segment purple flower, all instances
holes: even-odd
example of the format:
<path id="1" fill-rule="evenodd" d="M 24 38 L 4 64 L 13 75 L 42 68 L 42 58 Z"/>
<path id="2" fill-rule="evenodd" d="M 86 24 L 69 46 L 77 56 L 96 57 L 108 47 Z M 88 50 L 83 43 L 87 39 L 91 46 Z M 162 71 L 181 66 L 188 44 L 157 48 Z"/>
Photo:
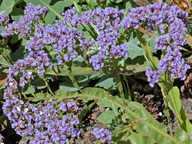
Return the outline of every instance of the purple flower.
<path id="1" fill-rule="evenodd" d="M 148 80 L 150 86 L 153 87 L 155 86 L 153 85 L 159 81 L 159 79 L 161 72 L 160 71 L 152 70 L 151 68 L 147 67 L 146 69 L 146 73 Z"/>
<path id="2" fill-rule="evenodd" d="M 110 144 L 111 143 L 113 142 L 111 140 L 112 136 L 111 132 L 107 129 L 101 128 L 102 129 L 96 128 L 94 128 L 91 132 L 93 135 L 103 143 L 106 142 Z"/>
<path id="3" fill-rule="evenodd" d="M 61 103 L 60 106 L 60 110 L 65 111 L 67 111 L 67 107 L 65 103 Z"/>

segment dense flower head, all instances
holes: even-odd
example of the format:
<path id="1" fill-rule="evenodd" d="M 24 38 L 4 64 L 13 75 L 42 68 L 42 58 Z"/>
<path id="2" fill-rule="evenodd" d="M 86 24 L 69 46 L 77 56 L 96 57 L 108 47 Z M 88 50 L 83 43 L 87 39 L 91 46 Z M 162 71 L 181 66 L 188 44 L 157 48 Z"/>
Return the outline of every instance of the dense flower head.
<path id="1" fill-rule="evenodd" d="M 37 68 L 40 75 L 43 75 L 45 71 L 46 68 L 52 65 L 52 64 L 49 58 L 47 52 L 46 54 L 43 50 L 41 51 L 31 51 L 26 58 L 18 60 L 13 66 L 9 68 L 9 72 L 8 77 L 10 78 L 16 76 L 20 73 L 22 73 L 23 77 L 20 78 L 20 86 L 24 87 L 23 86 L 28 82 L 24 79 L 26 78 L 29 82 L 32 78 L 33 79 L 32 71 L 35 68 Z"/>
<path id="2" fill-rule="evenodd" d="M 121 21 L 123 17 L 123 12 L 124 11 L 109 7 L 104 9 L 100 8 L 97 8 L 93 10 L 90 10 L 83 12 L 80 14 L 77 13 L 75 8 L 69 10 L 64 13 L 63 12 L 64 20 L 67 21 L 73 26 L 79 27 L 80 26 L 87 26 L 85 25 L 91 26 L 95 25 L 97 29 L 96 32 L 98 36 L 96 37 L 95 42 L 98 48 L 96 50 L 98 54 L 92 56 L 89 60 L 90 64 L 92 64 L 93 68 L 96 70 L 98 70 L 104 66 L 104 60 L 108 58 L 112 59 L 112 58 L 116 57 L 116 56 L 120 58 L 128 55 L 127 48 L 129 47 L 126 45 L 117 45 L 116 43 L 120 35 Z"/>
<path id="3" fill-rule="evenodd" d="M 106 142 L 109 144 L 113 142 L 111 140 L 112 136 L 111 132 L 107 129 L 101 128 L 102 129 L 96 128 L 95 128 L 91 131 L 91 135 L 92 134 L 103 143 Z"/>
<path id="4" fill-rule="evenodd" d="M 185 64 L 181 54 L 180 51 L 182 48 L 180 47 L 184 45 L 188 42 L 184 39 L 184 35 L 187 27 L 189 27 L 189 22 L 186 17 L 188 15 L 187 13 L 180 10 L 176 6 L 172 6 L 170 7 L 165 3 L 154 3 L 154 4 L 144 7 L 132 8 L 124 18 L 122 25 L 124 29 L 128 29 L 132 28 L 136 29 L 140 26 L 145 23 L 149 31 L 154 31 L 158 32 L 159 36 L 155 39 L 155 49 L 164 51 L 163 52 L 163 54 L 166 53 L 160 61 L 159 60 L 158 66 L 159 70 L 153 70 L 147 67 L 146 74 L 150 83 L 150 86 L 153 87 L 155 83 L 159 82 L 159 78 L 162 73 L 162 71 L 170 71 L 173 78 L 180 78 L 184 80 L 186 78 L 185 74 L 186 72 L 190 67 L 189 65 Z"/>
<path id="5" fill-rule="evenodd" d="M 52 66 L 51 56 L 46 51 L 53 51 L 57 54 L 55 56 L 59 65 L 63 65 L 67 61 L 71 61 L 92 47 L 96 47 L 95 53 L 89 58 L 89 62 L 96 71 L 103 67 L 105 60 L 116 58 L 120 58 L 128 56 L 128 45 L 116 43 L 120 36 L 120 30 L 122 27 L 126 30 L 133 28 L 136 29 L 140 26 L 145 23 L 149 31 L 153 30 L 159 32 L 159 36 L 155 39 L 155 48 L 158 50 L 162 50 L 165 54 L 158 64 L 158 70 L 153 70 L 147 67 L 146 74 L 152 88 L 158 81 L 163 71 L 170 71 L 173 78 L 178 78 L 185 79 L 185 72 L 189 69 L 189 65 L 185 64 L 180 51 L 182 45 L 186 44 L 186 40 L 184 39 L 185 29 L 189 26 L 189 22 L 186 17 L 187 13 L 181 11 L 175 6 L 168 7 L 168 5 L 164 3 L 156 3 L 152 5 L 147 5 L 146 7 L 132 8 L 125 17 L 123 17 L 124 11 L 109 7 L 104 9 L 100 8 L 83 12 L 79 15 L 75 8 L 67 10 L 63 15 L 63 20 L 56 20 L 54 25 L 45 25 L 38 20 L 48 12 L 47 7 L 35 6 L 30 3 L 26 8 L 24 12 L 24 16 L 20 18 L 19 22 L 13 22 L 8 24 L 9 17 L 5 15 L 0 15 L 0 24 L 5 25 L 2 31 L 2 36 L 5 37 L 17 34 L 23 39 L 27 38 L 28 41 L 25 49 L 29 51 L 28 56 L 23 59 L 18 60 L 13 66 L 9 68 L 8 80 L 5 84 L 4 96 L 3 111 L 12 122 L 12 126 L 18 134 L 29 139 L 31 144 L 42 143 L 66 143 L 69 139 L 69 137 L 75 137 L 79 136 L 80 132 L 75 125 L 79 124 L 79 120 L 75 112 L 79 109 L 75 102 L 70 101 L 61 103 L 44 101 L 37 106 L 35 106 L 28 102 L 25 102 L 18 97 L 19 93 L 19 87 L 23 87 L 33 79 L 33 72 L 37 70 L 39 75 L 43 75 L 48 67 Z M 112 135 L 109 130 L 102 128 L 95 128 L 91 133 L 102 142 L 112 143 L 111 140 Z M 95 28 L 95 34 L 96 38 L 91 40 L 86 39 L 83 32 L 77 29 L 82 26 L 85 27 L 87 26 Z M 22 76 L 16 82 L 15 77 L 21 74 Z M 66 22 L 68 22 L 74 27 L 69 27 Z"/>
<path id="6" fill-rule="evenodd" d="M 48 11 L 49 10 L 45 7 L 41 8 L 41 6 L 40 5 L 36 6 L 30 3 L 29 3 L 25 9 L 24 12 L 25 15 L 24 16 L 20 18 L 19 22 L 15 22 L 15 21 L 11 23 L 4 27 L 4 29 L 1 35 L 4 37 L 10 36 L 16 34 L 18 34 L 21 38 L 25 38 L 31 34 L 32 34 L 32 29 L 31 31 L 32 24 L 38 21 L 42 15 L 47 13 Z"/>
<path id="7" fill-rule="evenodd" d="M 1 14 L 0 17 L 0 25 L 6 25 L 9 21 L 9 16 L 4 14 Z"/>
<path id="8" fill-rule="evenodd" d="M 54 101 L 51 102 L 45 101 L 44 102 L 39 104 L 37 107 L 29 103 L 30 102 L 25 103 L 20 99 L 19 99 L 17 95 L 18 91 L 14 91 L 18 85 L 14 79 L 10 78 L 6 83 L 7 89 L 6 87 L 4 95 L 5 101 L 2 106 L 3 111 L 8 117 L 12 122 L 12 126 L 16 131 L 16 133 L 30 140 L 30 143 L 34 144 L 39 142 L 44 143 L 66 143 L 69 139 L 69 137 L 75 137 L 79 136 L 80 132 L 79 131 L 75 126 L 75 125 L 79 124 L 78 116 L 74 114 L 72 115 L 68 115 L 68 113 L 75 113 L 78 109 L 78 107 L 75 102 L 68 102 L 66 103 L 64 102 L 60 104 L 60 109 L 55 108 L 58 104 L 58 103 Z M 61 118 L 61 114 L 63 114 L 62 116 Z"/>

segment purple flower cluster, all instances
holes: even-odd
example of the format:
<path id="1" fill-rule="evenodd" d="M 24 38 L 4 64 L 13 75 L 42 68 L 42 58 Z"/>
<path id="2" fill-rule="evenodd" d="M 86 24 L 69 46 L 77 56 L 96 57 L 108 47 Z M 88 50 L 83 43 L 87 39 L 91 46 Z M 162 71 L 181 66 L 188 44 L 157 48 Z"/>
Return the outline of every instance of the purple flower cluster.
<path id="1" fill-rule="evenodd" d="M 146 24 L 147 28 L 149 31 L 153 30 L 159 33 L 160 36 L 155 39 L 155 43 L 156 43 L 155 47 L 157 50 L 161 50 L 165 52 L 166 53 L 163 58 L 159 61 L 158 66 L 159 70 L 153 70 L 149 68 L 147 68 L 146 74 L 150 83 L 150 86 L 153 87 L 155 83 L 159 81 L 160 74 L 162 74 L 162 71 L 170 71 L 173 78 L 178 77 L 176 78 L 180 78 L 183 80 L 186 78 L 185 73 L 190 67 L 189 65 L 185 64 L 180 51 L 182 45 L 186 44 L 186 40 L 184 38 L 185 31 L 187 26 L 189 26 L 189 22 L 187 18 L 186 19 L 187 13 L 180 10 L 175 6 L 167 7 L 169 6 L 165 3 L 155 3 L 155 4 L 144 7 L 132 8 L 128 14 L 124 19 L 122 25 L 125 29 L 129 29 L 132 28 L 137 29 L 144 21 Z"/>
<path id="2" fill-rule="evenodd" d="M 113 142 L 111 140 L 112 136 L 111 132 L 107 129 L 101 128 L 102 129 L 96 128 L 94 128 L 92 132 L 91 130 L 91 134 L 92 134 L 103 143 L 106 142 L 109 144 Z"/>
<path id="3" fill-rule="evenodd" d="M 9 16 L 5 15 L 6 14 L 1 14 L 0 17 L 0 25 L 4 25 L 8 24 L 9 20 Z"/>
<path id="4" fill-rule="evenodd" d="M 26 71 L 29 70 L 33 70 L 38 69 L 38 73 L 41 75 L 43 75 L 45 71 L 46 68 L 52 65 L 52 64 L 49 58 L 48 59 L 48 54 L 46 53 L 42 50 L 43 51 L 31 51 L 27 57 L 23 59 L 18 60 L 13 66 L 9 68 L 9 72 L 8 77 L 10 78 L 16 76 L 20 73 L 22 73 L 23 76 L 20 79 L 20 81 L 19 86 L 24 87 L 26 83 L 30 82 L 33 78 L 32 71 Z"/>
<path id="5" fill-rule="evenodd" d="M 9 24 L 4 27 L 4 30 L 1 35 L 4 37 L 10 36 L 11 35 L 18 34 L 21 38 L 25 38 L 31 34 L 32 34 L 32 29 L 31 31 L 32 23 L 33 25 L 35 21 L 36 23 L 42 16 L 48 12 L 48 9 L 45 7 L 41 8 L 41 6 L 40 5 L 36 6 L 32 5 L 34 4 L 29 3 L 25 9 L 24 12 L 25 16 L 24 16 L 20 18 L 19 22 L 14 22 Z"/>
<path id="6" fill-rule="evenodd" d="M 95 70 L 98 70 L 104 66 L 104 60 L 108 58 L 112 59 L 116 56 L 120 58 L 128 55 L 127 49 L 129 47 L 126 45 L 120 44 L 122 45 L 117 45 L 116 43 L 120 34 L 119 30 L 120 30 L 121 26 L 121 22 L 123 15 L 123 11 L 118 11 L 120 10 L 113 8 L 109 7 L 104 9 L 98 8 L 97 8 L 93 10 L 86 11 L 79 15 L 74 8 L 69 10 L 64 13 L 63 12 L 64 18 L 64 20 L 69 22 L 71 25 L 75 26 L 79 26 L 84 25 L 82 26 L 91 25 L 96 25 L 99 35 L 96 39 L 97 46 L 100 48 L 98 50 L 97 48 L 98 54 L 92 56 L 89 61 L 92 65 Z"/>
<path id="7" fill-rule="evenodd" d="M 79 32 L 76 28 L 69 28 L 66 24 L 66 23 L 60 20 L 57 20 L 55 23 L 55 27 L 54 27 L 50 25 L 44 26 L 41 22 L 40 24 L 35 26 L 35 36 L 30 39 L 27 43 L 28 45 L 25 46 L 26 49 L 30 51 L 34 50 L 35 51 L 41 50 L 48 46 L 50 47 L 51 46 L 53 50 L 57 52 L 58 53 L 56 57 L 58 64 L 63 64 L 65 60 L 66 61 L 70 61 L 78 56 L 77 50 L 78 52 L 80 51 L 82 52 L 87 48 L 93 45 L 93 43 L 92 42 L 85 39 L 84 40 L 83 33 Z"/>
<path id="8" fill-rule="evenodd" d="M 16 131 L 16 133 L 30 140 L 31 144 L 42 143 L 66 143 L 69 139 L 69 137 L 75 137 L 79 136 L 80 133 L 78 129 L 73 126 L 79 124 L 79 121 L 77 115 L 73 115 L 71 116 L 67 114 L 69 113 L 75 113 L 78 109 L 78 108 L 74 102 L 62 103 L 60 104 L 60 108 L 56 109 L 58 103 L 54 101 L 50 102 L 45 101 L 45 102 L 40 104 L 36 107 L 29 103 L 30 102 L 25 103 L 20 99 L 19 99 L 17 95 L 18 93 L 18 85 L 16 81 L 12 78 L 8 78 L 10 79 L 5 83 L 7 88 L 6 87 L 4 95 L 5 101 L 3 104 L 3 111 L 12 122 L 12 126 Z M 61 116 L 62 112 L 64 114 Z"/>

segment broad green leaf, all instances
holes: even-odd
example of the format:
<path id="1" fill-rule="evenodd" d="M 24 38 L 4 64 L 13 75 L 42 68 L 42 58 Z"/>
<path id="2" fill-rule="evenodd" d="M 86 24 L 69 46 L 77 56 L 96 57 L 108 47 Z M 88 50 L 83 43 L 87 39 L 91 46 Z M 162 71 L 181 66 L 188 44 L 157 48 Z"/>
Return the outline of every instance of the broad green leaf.
<path id="1" fill-rule="evenodd" d="M 0 8 L 0 15 L 3 14 L 9 15 L 10 11 L 11 12 L 15 2 L 15 0 L 3 0 L 1 5 Z"/>
<path id="2" fill-rule="evenodd" d="M 113 144 L 131 144 L 129 140 L 129 134 L 130 136 L 129 132 L 125 131 L 126 132 L 122 132 L 121 134 L 113 136 L 112 138 Z M 122 129 L 124 128 L 120 129 L 120 130 L 124 130 Z"/>
<path id="3" fill-rule="evenodd" d="M 144 50 L 140 47 L 137 45 L 137 40 L 133 40 L 129 41 L 128 43 L 126 43 L 128 46 L 128 50 L 127 48 L 128 54 L 128 56 L 132 59 L 136 58 L 135 57 L 143 55 Z"/>
<path id="4" fill-rule="evenodd" d="M 141 134 L 144 136 L 148 136 L 152 138 L 160 144 L 166 144 L 164 143 L 173 144 L 181 144 L 181 142 L 175 138 L 170 136 L 171 135 L 167 134 L 166 126 L 162 124 L 155 120 L 151 114 L 146 111 L 144 107 L 140 104 L 136 102 L 126 102 L 126 103 L 120 98 L 116 96 L 111 96 L 109 95 L 102 89 L 101 88 L 99 92 L 99 88 L 86 88 L 81 91 L 81 94 L 68 96 L 67 97 L 63 96 L 63 99 L 67 98 L 71 98 L 78 97 L 82 99 L 86 99 L 84 98 L 91 99 L 100 100 L 105 101 L 111 103 L 120 108 L 125 110 L 128 115 L 129 115 L 129 119 L 133 121 L 137 121 L 138 123 L 137 127 L 136 128 L 136 132 Z M 95 89 L 95 93 L 94 91 L 93 89 Z"/>
<path id="5" fill-rule="evenodd" d="M 19 21 L 20 18 L 24 13 L 22 8 L 18 8 L 15 6 L 14 5 L 12 12 L 10 14 L 13 20 L 15 21 Z"/>
<path id="6" fill-rule="evenodd" d="M 147 137 L 149 136 L 143 136 L 140 134 L 136 134 L 138 133 L 131 132 L 129 136 L 128 135 L 128 139 L 129 139 L 131 144 L 156 144 L 157 142 L 153 139 L 149 137 L 151 136 Z"/>
<path id="7" fill-rule="evenodd" d="M 24 94 L 31 94 L 35 92 L 35 91 L 34 87 L 30 86 L 25 89 L 24 87 Z"/>
<path id="8" fill-rule="evenodd" d="M 113 77 L 111 77 L 104 75 L 106 76 L 104 76 L 99 80 L 95 86 L 99 87 L 103 87 L 103 88 L 107 89 L 111 88 L 109 89 L 115 89 L 116 87 L 115 81 L 114 81 Z"/>
<path id="9" fill-rule="evenodd" d="M 179 129 L 175 132 L 174 137 L 176 138 L 182 142 L 184 144 L 192 144 L 192 140 L 191 142 L 190 137 L 183 129 Z"/>
<path id="10" fill-rule="evenodd" d="M 63 100 L 63 97 L 67 97 L 65 98 L 72 96 L 70 95 L 76 96 L 78 93 L 77 92 L 65 91 L 61 89 L 60 89 L 55 92 L 55 96 L 52 98 L 55 99 Z"/>
<path id="11" fill-rule="evenodd" d="M 13 61 L 17 61 L 18 59 L 22 59 L 27 56 L 28 52 L 26 50 L 23 46 L 20 46 L 17 50 L 11 53 L 11 55 L 10 55 Z"/>
<path id="12" fill-rule="evenodd" d="M 31 101 L 36 102 L 44 100 L 49 100 L 53 97 L 48 93 L 38 93 L 34 95 L 37 97 L 33 97 L 31 100 Z"/>
<path id="13" fill-rule="evenodd" d="M 59 89 L 61 89 L 65 91 L 77 91 L 79 90 L 75 87 L 74 86 L 72 83 L 68 82 L 63 82 L 59 84 Z M 81 87 L 80 86 L 80 88 L 81 88 Z"/>
<path id="14" fill-rule="evenodd" d="M 186 115 L 181 103 L 180 95 L 180 91 L 179 91 L 178 87 L 175 86 L 169 91 L 168 96 L 169 102 L 169 106 L 172 110 L 176 116 L 181 127 L 182 128 L 189 134 L 187 135 L 191 135 L 192 127 L 192 125 Z"/>
<path id="15" fill-rule="evenodd" d="M 113 119 L 115 119 L 116 116 L 114 112 L 110 110 L 107 110 L 102 113 L 101 114 L 98 118 L 98 121 L 104 124 L 111 124 Z"/>

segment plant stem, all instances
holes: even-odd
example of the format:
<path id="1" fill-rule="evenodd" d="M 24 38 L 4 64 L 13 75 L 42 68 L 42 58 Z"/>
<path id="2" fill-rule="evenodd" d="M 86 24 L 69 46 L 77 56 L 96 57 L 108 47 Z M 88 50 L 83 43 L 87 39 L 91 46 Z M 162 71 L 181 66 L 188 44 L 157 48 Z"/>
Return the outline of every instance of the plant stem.
<path id="1" fill-rule="evenodd" d="M 120 77 L 120 75 L 116 76 L 114 76 L 114 79 L 117 83 L 117 87 L 119 91 L 120 95 L 120 97 L 124 100 L 125 99 L 124 90 L 123 92 L 123 87 Z"/>
<path id="2" fill-rule="evenodd" d="M 53 97 L 54 95 L 54 94 L 51 89 L 49 85 L 45 79 L 44 77 L 39 75 L 40 79 L 41 77 L 45 83 L 47 87 L 49 92 L 50 92 Z"/>

